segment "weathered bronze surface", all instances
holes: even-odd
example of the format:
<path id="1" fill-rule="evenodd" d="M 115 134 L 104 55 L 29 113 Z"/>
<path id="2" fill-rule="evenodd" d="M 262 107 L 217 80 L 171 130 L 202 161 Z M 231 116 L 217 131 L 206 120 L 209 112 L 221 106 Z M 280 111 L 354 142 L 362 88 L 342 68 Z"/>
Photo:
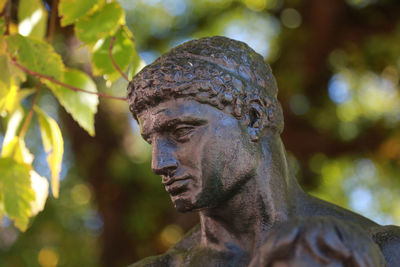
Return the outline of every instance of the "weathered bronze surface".
<path id="1" fill-rule="evenodd" d="M 188 42 L 175 48 L 146 67 L 133 78 L 128 89 L 128 100 L 132 114 L 139 122 L 143 138 L 152 144 L 152 170 L 158 174 L 176 209 L 181 212 L 198 211 L 201 223 L 165 254 L 144 259 L 132 266 L 341 266 L 400 266 L 400 228 L 396 226 L 382 226 L 360 215 L 308 195 L 299 186 L 289 167 L 285 150 L 280 138 L 283 127 L 283 118 L 280 104 L 277 99 L 277 86 L 269 66 L 264 62 L 263 58 L 244 43 L 223 37 L 211 37 Z"/>

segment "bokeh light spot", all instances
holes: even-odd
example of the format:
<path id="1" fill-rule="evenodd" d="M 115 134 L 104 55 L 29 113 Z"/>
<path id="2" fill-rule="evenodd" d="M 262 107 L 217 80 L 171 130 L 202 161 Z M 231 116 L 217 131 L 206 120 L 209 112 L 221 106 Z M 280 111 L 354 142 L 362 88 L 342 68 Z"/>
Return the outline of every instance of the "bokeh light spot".
<path id="1" fill-rule="evenodd" d="M 368 5 L 374 2 L 376 2 L 376 0 L 347 0 L 347 3 L 350 5 L 360 8 L 366 7 Z"/>
<path id="2" fill-rule="evenodd" d="M 59 257 L 55 250 L 54 250 L 50 248 L 42 248 L 39 253 L 38 256 L 38 261 L 41 267 L 56 267 L 59 261 Z"/>
<path id="3" fill-rule="evenodd" d="M 271 41 L 279 34 L 280 30 L 280 25 L 279 21 L 272 16 L 261 16 L 254 12 L 245 12 L 241 15 L 247 17 L 247 20 L 241 19 L 233 19 L 226 25 L 224 30 L 223 35 L 233 39 L 241 41 L 246 43 L 257 52 L 261 54 L 265 59 L 270 55 L 270 51 Z"/>
<path id="4" fill-rule="evenodd" d="M 346 80 L 342 75 L 338 74 L 337 74 L 333 76 L 329 82 L 328 88 L 329 96 L 333 102 L 338 103 L 342 103 L 347 101 L 350 100 L 351 96 L 350 94 L 348 82 Z"/>
<path id="5" fill-rule="evenodd" d="M 352 209 L 361 213 L 365 213 L 369 212 L 370 206 L 372 205 L 373 199 L 371 192 L 366 188 L 359 186 L 359 187 L 352 191 L 350 195 L 350 205 Z"/>
<path id="6" fill-rule="evenodd" d="M 160 239 L 162 243 L 165 247 L 169 247 L 173 245 L 179 241 L 182 237 L 184 232 L 183 233 L 183 229 L 180 226 L 175 224 L 171 224 L 164 228 L 160 235 Z"/>
<path id="7" fill-rule="evenodd" d="M 302 94 L 297 94 L 293 96 L 292 96 L 290 100 L 290 107 L 293 113 L 297 115 L 303 115 L 307 113 L 309 109 L 309 102 L 307 97 Z"/>
<path id="8" fill-rule="evenodd" d="M 71 197 L 74 202 L 79 205 L 83 205 L 88 204 L 91 198 L 91 192 L 89 188 L 84 184 L 76 184 L 71 190 Z"/>
<path id="9" fill-rule="evenodd" d="M 294 29 L 299 27 L 300 26 L 302 22 L 302 18 L 300 13 L 296 10 L 292 8 L 286 8 L 288 9 L 284 9 L 281 14 L 281 18 L 282 24 L 288 28 Z"/>
<path id="10" fill-rule="evenodd" d="M 250 9 L 254 10 L 255 11 L 260 11 L 266 8 L 268 0 L 244 0 L 245 5 Z"/>
<path id="11" fill-rule="evenodd" d="M 341 122 L 338 129 L 340 137 L 342 138 L 342 140 L 348 141 L 353 139 L 358 136 L 359 130 L 357 124 L 350 122 Z"/>
<path id="12" fill-rule="evenodd" d="M 357 119 L 360 115 L 362 111 L 358 104 L 359 103 L 348 102 L 347 103 L 339 105 L 337 108 L 337 115 L 340 120 L 344 122 L 351 122 Z"/>

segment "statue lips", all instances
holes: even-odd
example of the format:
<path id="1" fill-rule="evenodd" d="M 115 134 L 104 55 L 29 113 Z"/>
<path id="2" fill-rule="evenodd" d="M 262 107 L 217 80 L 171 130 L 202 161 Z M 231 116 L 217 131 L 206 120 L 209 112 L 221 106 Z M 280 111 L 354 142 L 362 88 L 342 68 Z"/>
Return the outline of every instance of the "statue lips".
<path id="1" fill-rule="evenodd" d="M 190 180 L 190 176 L 188 175 L 184 175 L 186 176 L 176 177 L 164 177 L 163 176 L 162 183 L 165 187 L 166 191 L 171 195 L 174 196 L 187 190 L 187 185 L 189 184 Z"/>

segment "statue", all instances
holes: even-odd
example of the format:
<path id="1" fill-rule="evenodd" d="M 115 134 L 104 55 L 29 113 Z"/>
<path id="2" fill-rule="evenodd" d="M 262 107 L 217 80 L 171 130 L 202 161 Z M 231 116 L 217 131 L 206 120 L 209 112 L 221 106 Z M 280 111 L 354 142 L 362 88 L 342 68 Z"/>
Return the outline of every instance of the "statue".
<path id="1" fill-rule="evenodd" d="M 372 259 L 357 259 L 358 265 L 347 265 L 341 260 L 342 265 L 328 265 L 339 260 L 334 258 L 326 264 L 314 265 L 318 260 L 317 256 L 304 250 L 307 242 L 292 245 L 296 251 L 302 251 L 300 258 L 311 258 L 305 266 L 386 266 L 400 266 L 400 228 L 396 226 L 381 226 L 362 216 L 309 195 L 302 190 L 288 165 L 286 153 L 280 137 L 283 127 L 283 117 L 280 104 L 277 99 L 277 85 L 270 68 L 261 56 L 244 43 L 223 37 L 212 37 L 190 41 L 175 48 L 138 73 L 128 85 L 128 99 L 130 110 L 140 126 L 143 138 L 152 145 L 152 170 L 158 174 L 176 209 L 181 212 L 198 211 L 201 223 L 191 231 L 177 244 L 164 254 L 144 259 L 132 266 L 249 266 L 275 266 L 267 260 L 279 250 L 273 250 L 269 240 L 282 238 L 283 242 L 295 242 L 281 234 L 274 237 L 273 232 L 281 228 L 300 233 L 300 239 L 324 243 L 314 250 L 322 254 L 338 250 L 350 259 L 371 254 Z M 282 266 L 294 266 L 288 262 L 296 262 L 298 258 L 290 256 Z M 355 246 L 357 242 L 366 242 L 365 247 Z M 297 230 L 309 223 L 308 230 Z"/>

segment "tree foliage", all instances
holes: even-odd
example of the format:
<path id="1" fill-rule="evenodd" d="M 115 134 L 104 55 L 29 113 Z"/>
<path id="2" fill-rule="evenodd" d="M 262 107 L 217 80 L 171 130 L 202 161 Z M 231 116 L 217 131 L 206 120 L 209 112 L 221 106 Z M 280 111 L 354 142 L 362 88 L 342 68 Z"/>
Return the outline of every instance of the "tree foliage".
<path id="1" fill-rule="evenodd" d="M 56 52 L 51 41 L 52 29 L 48 22 L 48 11 L 41 0 L 30 1 L 20 0 L 17 7 L 18 13 L 15 23 L 5 19 L 13 3 L 9 1 L 1 2 L 1 9 L 5 15 L 2 19 L 0 42 L 0 60 L 2 73 L 0 81 L 0 115 L 6 126 L 6 136 L 3 140 L 1 158 L 1 179 L 0 216 L 5 215 L 14 220 L 17 227 L 23 231 L 28 227 L 29 217 L 36 215 L 38 210 L 34 202 L 41 201 L 39 206 L 43 207 L 48 193 L 44 188 L 48 188 L 47 180 L 37 174 L 32 165 L 34 158 L 25 145 L 24 138 L 30 138 L 26 134 L 34 113 L 38 117 L 37 121 L 41 133 L 44 150 L 47 155 L 47 162 L 50 170 L 51 192 L 56 199 L 59 194 L 59 183 L 64 147 L 63 137 L 58 122 L 41 109 L 37 101 L 43 87 L 48 88 L 59 102 L 78 124 L 92 136 L 95 135 L 94 119 L 99 101 L 99 95 L 96 84 L 90 76 L 80 70 L 65 66 L 62 56 Z M 95 76 L 103 76 L 108 80 L 114 80 L 121 74 L 117 71 L 126 71 L 132 63 L 138 61 L 133 41 L 133 35 L 125 25 L 125 12 L 117 2 L 60 0 L 58 8 L 62 26 L 73 25 L 76 35 L 93 54 L 92 63 Z M 35 95 L 28 110 L 24 109 L 23 101 L 33 93 Z M 110 38 L 116 38 L 115 45 L 111 47 Z M 35 183 L 38 178 L 43 185 L 38 187 Z M 55 16 L 56 10 L 51 10 L 51 16 Z M 27 89 L 27 85 L 36 89 Z M 118 64 L 117 68 L 111 61 Z"/>

